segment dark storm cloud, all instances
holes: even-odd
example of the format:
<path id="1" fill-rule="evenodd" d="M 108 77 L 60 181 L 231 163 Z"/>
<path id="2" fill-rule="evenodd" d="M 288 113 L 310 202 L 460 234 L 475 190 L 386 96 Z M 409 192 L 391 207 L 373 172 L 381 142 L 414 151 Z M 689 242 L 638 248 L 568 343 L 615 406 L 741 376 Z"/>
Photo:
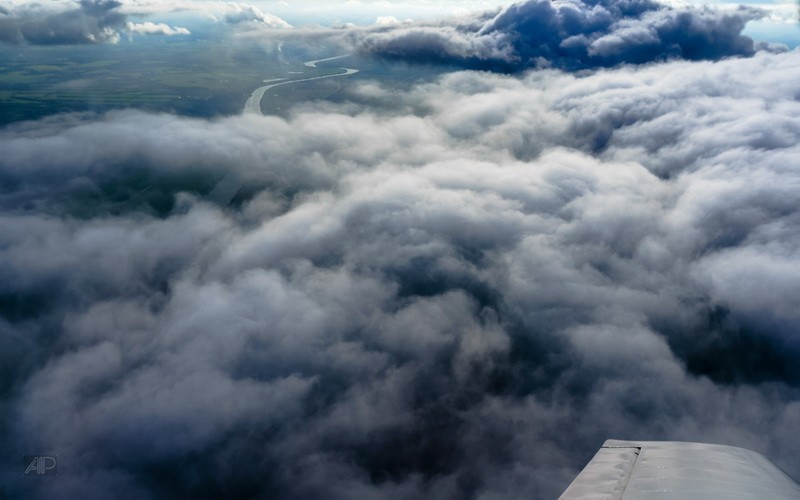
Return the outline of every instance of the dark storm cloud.
<path id="1" fill-rule="evenodd" d="M 606 437 L 698 440 L 740 445 L 763 451 L 796 476 L 800 419 L 798 358 L 800 194 L 796 167 L 800 129 L 796 82 L 800 76 L 797 52 L 715 62 L 676 62 L 574 75 L 548 69 L 516 78 L 464 71 L 401 93 L 374 82 L 354 83 L 348 103 L 300 106 L 286 119 L 250 115 L 207 121 L 128 111 L 102 115 L 68 115 L 6 127 L 0 133 L 0 316 L 4 448 L 16 451 L 2 462 L 2 491 L 11 497 L 158 498 L 550 498 L 558 495 Z M 29 481 L 19 472 L 18 455 L 41 451 L 59 455 L 59 475 L 54 481 Z"/>
<path id="2" fill-rule="evenodd" d="M 354 36 L 356 45 L 362 52 L 387 58 L 411 61 L 443 63 L 472 68 L 511 71 L 534 67 L 554 67 L 572 69 L 613 66 L 622 63 L 642 63 L 669 59 L 712 60 L 733 56 L 751 55 L 754 51 L 753 40 L 741 34 L 746 22 L 763 16 L 759 11 L 744 8 L 725 12 L 694 8 L 674 9 L 649 0 L 615 1 L 571 1 L 529 0 L 506 7 L 494 16 L 487 14 L 471 19 L 433 25 L 411 25 L 389 28 L 378 28 L 371 32 Z"/>
<path id="3" fill-rule="evenodd" d="M 124 27 L 127 18 L 117 10 L 122 4 L 115 0 L 81 0 L 71 4 L 68 8 L 52 12 L 50 7 L 42 4 L 27 4 L 11 12 L 6 10 L 0 18 L 0 41 L 8 43 L 57 44 L 76 44 L 114 42 L 119 39 L 118 30 Z"/>

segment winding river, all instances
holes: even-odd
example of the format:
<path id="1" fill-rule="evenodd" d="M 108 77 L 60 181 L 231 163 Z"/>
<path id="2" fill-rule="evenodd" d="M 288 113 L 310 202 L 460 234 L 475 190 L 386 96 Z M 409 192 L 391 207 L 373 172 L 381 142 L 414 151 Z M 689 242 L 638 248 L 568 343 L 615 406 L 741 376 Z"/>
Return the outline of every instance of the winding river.
<path id="1" fill-rule="evenodd" d="M 243 112 L 244 113 L 262 114 L 261 109 L 261 101 L 266 91 L 278 86 L 307 81 L 351 75 L 360 71 L 352 68 L 346 68 L 342 67 L 341 69 L 345 70 L 343 73 L 298 79 L 292 79 L 282 78 L 267 80 L 263 81 L 270 84 L 255 89 L 247 100 Z M 316 68 L 318 63 L 343 58 L 349 56 L 348 54 L 304 62 L 304 66 Z"/>

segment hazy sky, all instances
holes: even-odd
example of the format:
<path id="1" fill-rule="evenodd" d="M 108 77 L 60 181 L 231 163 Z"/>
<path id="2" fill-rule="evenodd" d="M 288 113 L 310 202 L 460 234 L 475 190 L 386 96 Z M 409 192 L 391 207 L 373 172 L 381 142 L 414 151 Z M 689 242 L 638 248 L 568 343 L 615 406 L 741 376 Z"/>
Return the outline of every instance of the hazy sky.
<path id="1" fill-rule="evenodd" d="M 172 24 L 179 23 L 190 27 L 194 23 L 233 17 L 240 20 L 274 16 L 295 26 L 340 26 L 350 24 L 367 25 L 392 19 L 418 21 L 457 17 L 489 10 L 493 11 L 511 5 L 511 1 L 466 0 L 461 1 L 399 0 L 349 0 L 345 1 L 269 0 L 236 3 L 207 0 L 185 0 L 169 2 L 162 0 L 108 0 L 104 2 L 94 2 L 67 0 L 53 0 L 49 2 L 34 0 L 13 0 L 0 11 L 0 36 L 17 15 L 32 16 L 40 19 L 49 13 L 67 11 L 81 5 L 102 5 L 105 10 L 115 6 L 112 12 L 133 15 L 137 20 Z M 744 5 L 761 10 L 761 15 L 749 23 L 746 32 L 759 40 L 783 43 L 791 47 L 797 46 L 800 39 L 797 3 L 783 0 L 768 0 L 749 2 L 741 2 L 686 0 L 671 0 L 661 4 L 677 7 L 685 6 L 707 7 L 719 10 L 734 10 Z M 77 20 L 73 17 L 67 16 L 60 21 L 69 24 Z"/>
<path id="2" fill-rule="evenodd" d="M 369 22 L 378 16 L 394 16 L 400 19 L 410 18 L 415 20 L 448 15 L 461 15 L 482 10 L 488 10 L 507 6 L 515 2 L 508 0 L 351 0 L 346 1 L 292 0 L 261 0 L 250 3 L 295 23 L 302 23 L 320 19 L 331 21 Z M 770 9 L 780 9 L 796 13 L 797 7 L 795 2 L 776 0 L 768 0 L 745 2 L 725 1 L 678 0 L 664 3 L 675 6 L 682 5 L 705 5 L 719 7 L 742 5 L 757 5 Z"/>
<path id="3" fill-rule="evenodd" d="M 294 25 L 320 24 L 331 25 L 344 23 L 371 24 L 380 18 L 390 16 L 402 20 L 421 20 L 463 15 L 484 10 L 492 10 L 512 4 L 511 0 L 453 0 L 445 1 L 423 0 L 350 0 L 346 1 L 288 0 L 266 0 L 249 2 L 264 11 L 274 14 Z M 677 6 L 684 5 L 707 6 L 722 9 L 736 8 L 740 5 L 752 5 L 770 12 L 764 21 L 751 23 L 747 31 L 760 39 L 779 42 L 794 46 L 800 45 L 800 29 L 798 25 L 798 2 L 781 0 L 757 0 L 752 2 L 687 0 L 675 0 L 663 3 Z"/>
<path id="4" fill-rule="evenodd" d="M 444 1 L 422 0 L 386 0 L 372 1 L 368 0 L 328 1 L 302 0 L 268 0 L 249 2 L 265 11 L 276 15 L 295 25 L 314 23 L 326 25 L 350 22 L 360 24 L 370 24 L 380 17 L 391 16 L 401 20 L 409 19 L 416 20 L 429 19 L 447 16 L 457 16 L 484 10 L 490 10 L 513 4 L 511 0 L 456 0 Z M 753 23 L 747 31 L 761 39 L 781 42 L 796 46 L 800 40 L 800 29 L 797 25 L 798 17 L 798 2 L 781 0 L 731 1 L 676 0 L 663 3 L 676 6 L 683 5 L 708 6 L 716 8 L 734 8 L 740 5 L 752 5 L 769 11 L 768 19 L 763 22 Z"/>

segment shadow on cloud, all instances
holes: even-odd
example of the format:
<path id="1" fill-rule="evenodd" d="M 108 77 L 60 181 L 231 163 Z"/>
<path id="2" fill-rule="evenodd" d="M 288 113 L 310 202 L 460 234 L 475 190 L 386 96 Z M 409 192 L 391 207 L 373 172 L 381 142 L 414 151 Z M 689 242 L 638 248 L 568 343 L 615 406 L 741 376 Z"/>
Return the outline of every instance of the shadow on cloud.
<path id="1" fill-rule="evenodd" d="M 764 16 L 759 10 L 743 7 L 733 11 L 722 11 L 705 8 L 671 8 L 653 0 L 597 1 L 574 0 L 555 2 L 551 0 L 529 0 L 509 6 L 496 13 L 486 13 L 468 18 L 437 23 L 409 23 L 376 28 L 352 37 L 359 52 L 385 58 L 416 62 L 448 64 L 466 68 L 508 72 L 551 67 L 569 70 L 614 66 L 625 63 L 635 64 L 676 59 L 699 60 L 717 60 L 727 57 L 752 55 L 756 48 L 752 39 L 741 34 L 746 23 Z"/>

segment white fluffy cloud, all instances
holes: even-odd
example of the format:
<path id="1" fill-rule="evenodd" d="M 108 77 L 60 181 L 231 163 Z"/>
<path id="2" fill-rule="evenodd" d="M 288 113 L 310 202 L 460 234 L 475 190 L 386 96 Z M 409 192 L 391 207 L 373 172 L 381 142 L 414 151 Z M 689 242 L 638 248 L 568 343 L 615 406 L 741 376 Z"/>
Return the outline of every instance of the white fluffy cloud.
<path id="1" fill-rule="evenodd" d="M 172 27 L 164 23 L 154 23 L 150 22 L 136 23 L 129 22 L 126 24 L 128 32 L 149 35 L 164 35 L 168 36 L 177 35 L 187 35 L 191 33 L 187 28 L 181 27 Z"/>

